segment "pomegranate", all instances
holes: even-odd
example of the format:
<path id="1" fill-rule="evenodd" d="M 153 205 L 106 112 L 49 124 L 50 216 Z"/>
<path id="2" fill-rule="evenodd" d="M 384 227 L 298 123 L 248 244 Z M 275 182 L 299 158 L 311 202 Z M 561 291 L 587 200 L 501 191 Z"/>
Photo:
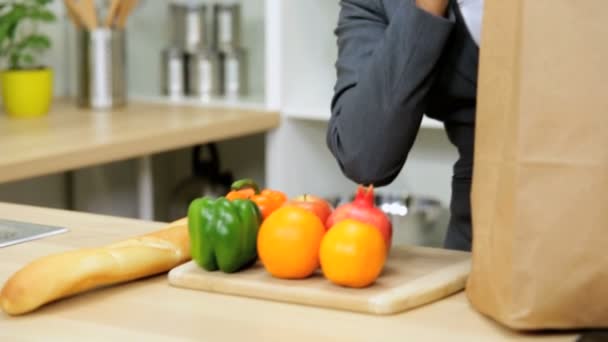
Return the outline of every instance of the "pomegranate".
<path id="1" fill-rule="evenodd" d="M 350 203 L 344 204 L 334 210 L 327 220 L 326 225 L 330 230 L 333 225 L 345 219 L 354 219 L 375 226 L 381 233 L 388 248 L 390 248 L 392 239 L 392 225 L 387 215 L 374 204 L 374 190 L 372 185 L 366 188 L 359 186 L 354 200 Z"/>

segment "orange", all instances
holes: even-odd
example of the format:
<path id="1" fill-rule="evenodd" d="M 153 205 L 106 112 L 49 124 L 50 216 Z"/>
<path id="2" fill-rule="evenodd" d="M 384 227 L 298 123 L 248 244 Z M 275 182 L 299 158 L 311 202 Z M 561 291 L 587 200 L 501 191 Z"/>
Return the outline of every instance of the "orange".
<path id="1" fill-rule="evenodd" d="M 347 219 L 334 225 L 324 236 L 320 250 L 320 261 L 324 276 L 333 283 L 348 287 L 361 288 L 372 284 L 379 276 L 384 266 L 387 256 L 387 249 L 382 235 L 378 229 L 372 225 L 351 219 Z"/>
<path id="2" fill-rule="evenodd" d="M 266 270 L 272 275 L 278 278 L 289 279 L 301 279 L 310 276 L 319 266 L 319 248 L 325 232 L 324 223 L 313 213 L 303 208 L 289 205 L 280 208 L 275 211 L 263 221 L 258 234 L 257 245 L 259 257 Z"/>

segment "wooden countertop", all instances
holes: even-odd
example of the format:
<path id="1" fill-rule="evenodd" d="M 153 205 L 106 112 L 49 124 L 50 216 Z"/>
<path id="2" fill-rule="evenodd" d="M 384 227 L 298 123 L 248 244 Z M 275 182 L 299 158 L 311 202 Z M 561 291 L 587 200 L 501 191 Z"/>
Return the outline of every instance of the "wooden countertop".
<path id="1" fill-rule="evenodd" d="M 263 132 L 278 126 L 280 118 L 278 112 L 248 109 L 226 108 L 216 109 L 214 108 L 131 101 L 125 108 L 109 111 L 95 111 L 78 108 L 73 100 L 65 99 L 54 100 L 52 109 L 47 117 L 25 120 L 11 119 L 5 114 L 0 115 L 0 182 L 11 181 L 63 171 L 165 151 L 203 143 Z"/>
<path id="2" fill-rule="evenodd" d="M 83 294 L 51 304 L 25 316 L 12 317 L 0 312 L 0 340 L 7 341 L 18 337 L 26 340 L 109 339 L 154 341 L 183 340 L 212 341 L 244 340 L 253 341 L 440 341 L 477 341 L 528 340 L 575 341 L 575 335 L 519 335 L 502 328 L 471 309 L 462 292 L 441 301 L 407 312 L 390 316 L 374 316 L 194 291 L 170 287 L 164 274 L 154 277 Z M 21 267 L 34 258 L 72 248 L 98 246 L 160 228 L 164 224 L 89 214 L 0 203 L 0 218 L 63 226 L 70 228 L 68 233 L 0 249 L 0 284 Z"/>

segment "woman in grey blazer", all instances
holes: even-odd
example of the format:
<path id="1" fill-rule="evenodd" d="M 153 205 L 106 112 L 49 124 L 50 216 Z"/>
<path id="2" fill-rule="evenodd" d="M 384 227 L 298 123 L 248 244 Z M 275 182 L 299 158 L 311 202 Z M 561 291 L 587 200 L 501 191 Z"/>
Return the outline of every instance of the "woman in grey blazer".
<path id="1" fill-rule="evenodd" d="M 478 29 L 471 26 L 476 12 L 467 18 L 463 16 L 462 4 L 448 0 L 343 0 L 336 30 L 339 52 L 336 64 L 337 80 L 331 105 L 332 115 L 327 134 L 327 144 L 346 177 L 358 183 L 382 186 L 391 183 L 403 167 L 418 131 L 424 114 L 443 122 L 449 139 L 457 148 L 460 156 L 453 169 L 450 223 L 445 241 L 445 248 L 464 250 L 470 250 L 472 237 L 471 229 L 470 190 L 472 178 L 478 56 Z M 469 0 L 478 4 L 482 0 Z"/>

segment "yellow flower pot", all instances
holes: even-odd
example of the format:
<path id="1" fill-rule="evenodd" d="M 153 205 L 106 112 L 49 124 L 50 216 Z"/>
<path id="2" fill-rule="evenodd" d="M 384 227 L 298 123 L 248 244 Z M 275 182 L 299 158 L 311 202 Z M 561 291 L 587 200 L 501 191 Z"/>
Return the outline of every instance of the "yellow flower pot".
<path id="1" fill-rule="evenodd" d="M 48 69 L 28 70 L 9 70 L 0 72 L 0 78 L 2 91 L 3 105 L 6 112 L 10 117 L 26 118 L 43 116 L 48 113 L 52 99 L 53 89 L 53 70 Z"/>

